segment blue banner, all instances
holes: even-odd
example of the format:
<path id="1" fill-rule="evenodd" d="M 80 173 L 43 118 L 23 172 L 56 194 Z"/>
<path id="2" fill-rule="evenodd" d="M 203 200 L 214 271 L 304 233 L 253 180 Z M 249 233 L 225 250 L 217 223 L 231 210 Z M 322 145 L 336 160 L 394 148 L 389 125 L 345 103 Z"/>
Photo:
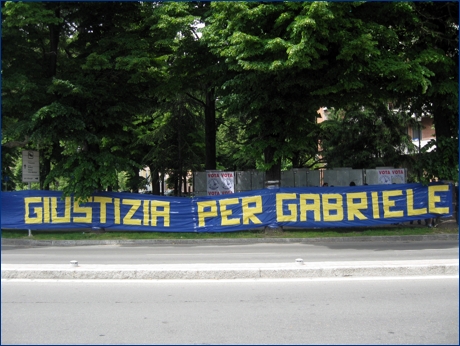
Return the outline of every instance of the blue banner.
<path id="1" fill-rule="evenodd" d="M 61 192 L 42 191 L 32 190 L 28 191 L 2 192 L 1 228 L 5 229 L 60 230 L 80 228 L 102 228 L 111 230 L 169 232 L 223 232 L 247 230 L 263 227 L 282 227 L 318 228 L 375 226 L 429 218 L 441 215 L 448 216 L 452 215 L 452 203 L 453 187 L 449 184 L 438 183 L 425 186 L 418 184 L 403 184 L 339 187 L 283 188 L 258 190 L 228 195 L 189 198 L 146 195 L 140 194 L 103 192 L 95 194 L 85 204 L 72 197 L 63 197 Z"/>

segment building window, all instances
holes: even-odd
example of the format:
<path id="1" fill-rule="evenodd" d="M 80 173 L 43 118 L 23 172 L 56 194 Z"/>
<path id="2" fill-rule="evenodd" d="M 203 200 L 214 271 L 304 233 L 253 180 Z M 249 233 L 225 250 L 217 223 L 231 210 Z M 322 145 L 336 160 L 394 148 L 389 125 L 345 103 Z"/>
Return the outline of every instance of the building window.
<path id="1" fill-rule="evenodd" d="M 418 139 L 422 140 L 421 134 L 422 136 L 421 129 L 421 124 L 418 125 L 420 126 L 414 127 L 412 129 L 412 140 L 418 140 Z"/>

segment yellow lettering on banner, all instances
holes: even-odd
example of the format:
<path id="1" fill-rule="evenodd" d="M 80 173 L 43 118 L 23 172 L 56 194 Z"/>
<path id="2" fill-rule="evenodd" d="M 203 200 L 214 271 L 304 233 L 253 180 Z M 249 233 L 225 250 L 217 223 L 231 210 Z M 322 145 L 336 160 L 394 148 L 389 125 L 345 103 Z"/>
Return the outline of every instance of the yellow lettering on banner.
<path id="1" fill-rule="evenodd" d="M 40 197 L 26 197 L 25 199 L 24 197 L 25 209 L 25 214 L 24 218 L 26 224 L 39 224 L 43 223 L 43 208 L 41 207 L 35 207 L 33 208 L 33 212 L 38 216 L 34 217 L 30 217 L 29 211 L 30 205 L 30 204 L 35 203 L 42 203 L 42 198 Z"/>
<path id="2" fill-rule="evenodd" d="M 434 193 L 439 192 L 448 192 L 449 190 L 449 186 L 447 185 L 430 185 L 432 186 L 428 186 L 428 191 L 429 211 L 430 213 L 443 214 L 449 214 L 449 207 L 436 207 L 436 203 L 440 202 L 441 200 L 440 196 L 439 196 Z"/>
<path id="3" fill-rule="evenodd" d="M 120 224 L 121 222 L 120 204 L 120 199 L 118 198 L 114 198 L 114 223 L 116 224 Z"/>
<path id="4" fill-rule="evenodd" d="M 231 198 L 229 199 L 223 199 L 219 201 L 221 217 L 221 226 L 224 226 L 239 225 L 241 222 L 240 218 L 228 218 L 233 215 L 232 214 L 232 210 L 230 210 L 226 209 L 228 205 L 234 205 L 239 203 L 239 199 L 237 198 Z"/>
<path id="5" fill-rule="evenodd" d="M 164 227 L 169 227 L 170 225 L 170 202 L 162 201 L 151 201 L 151 208 L 152 226 L 157 226 L 158 218 L 163 217 Z M 158 210 L 158 206 L 163 208 L 163 210 Z"/>
<path id="6" fill-rule="evenodd" d="M 378 196 L 378 192 L 371 192 L 372 203 L 373 217 L 374 219 L 378 219 L 380 218 L 379 207 Z"/>
<path id="7" fill-rule="evenodd" d="M 141 225 L 142 221 L 143 220 L 137 219 L 132 219 L 132 218 L 141 205 L 141 200 L 125 199 L 123 199 L 122 202 L 123 205 L 131 205 L 130 209 L 123 219 L 123 224 L 126 225 Z"/>
<path id="8" fill-rule="evenodd" d="M 106 223 L 106 219 L 107 211 L 106 206 L 108 203 L 112 203 L 112 198 L 107 197 L 95 196 L 94 198 L 94 202 L 99 203 L 100 203 L 100 223 Z"/>
<path id="9" fill-rule="evenodd" d="M 251 221 L 255 224 L 259 224 L 263 223 L 255 216 L 255 214 L 259 214 L 263 212 L 262 205 L 262 197 L 260 196 L 253 196 L 251 197 L 242 197 L 242 202 L 243 224 L 247 224 Z M 255 207 L 249 207 L 250 202 L 251 203 L 255 203 Z"/>
<path id="10" fill-rule="evenodd" d="M 422 215 L 427 213 L 427 208 L 414 209 L 414 196 L 413 191 L 412 189 L 408 189 L 406 190 L 407 198 L 407 215 L 410 216 Z"/>
<path id="11" fill-rule="evenodd" d="M 343 221 L 343 197 L 339 194 L 322 194 L 323 214 L 324 221 Z M 336 211 L 336 214 L 331 214 L 331 211 Z M 331 201 L 335 201 L 335 203 L 331 203 Z"/>
<path id="12" fill-rule="evenodd" d="M 283 214 L 283 201 L 286 200 L 296 200 L 296 196 L 297 197 L 295 193 L 280 193 L 276 194 L 276 211 L 277 221 L 280 222 L 296 222 L 297 220 L 297 204 L 288 204 L 288 210 L 290 211 L 290 215 L 287 215 Z"/>
<path id="13" fill-rule="evenodd" d="M 50 201 L 50 198 L 48 197 L 44 197 L 43 200 L 43 209 L 44 219 L 44 223 L 50 223 L 51 221 Z"/>
<path id="14" fill-rule="evenodd" d="M 218 214 L 217 209 L 217 205 L 216 201 L 210 200 L 209 201 L 197 202 L 198 212 L 199 227 L 204 227 L 205 225 L 205 218 L 210 218 L 217 217 Z M 210 209 L 209 211 L 205 211 L 205 207 Z"/>
<path id="15" fill-rule="evenodd" d="M 71 221 L 71 198 L 69 197 L 65 197 L 64 216 L 60 218 L 57 214 L 57 197 L 51 197 L 51 205 L 52 223 L 70 223 Z"/>
<path id="16" fill-rule="evenodd" d="M 149 200 L 144 200 L 143 203 L 143 225 L 148 226 L 149 224 L 150 218 L 149 203 L 150 205 Z"/>
<path id="17" fill-rule="evenodd" d="M 85 216 L 83 217 L 75 217 L 73 218 L 73 222 L 82 223 L 92 223 L 92 208 L 90 207 L 84 207 L 80 206 L 80 203 L 75 198 L 73 204 L 73 209 L 74 213 L 78 213 L 85 214 Z"/>
<path id="18" fill-rule="evenodd" d="M 348 220 L 352 222 L 355 218 L 355 217 L 360 220 L 364 220 L 368 218 L 362 214 L 360 210 L 366 210 L 368 207 L 368 203 L 367 196 L 365 192 L 358 192 L 356 193 L 348 193 L 347 196 L 347 208 Z M 359 202 L 355 203 L 354 200 L 359 198 Z"/>
<path id="19" fill-rule="evenodd" d="M 395 200 L 390 200 L 390 197 L 393 197 L 402 196 L 403 194 L 402 190 L 390 190 L 388 191 L 382 191 L 383 207 L 383 212 L 384 210 L 383 217 L 386 218 L 399 217 L 403 217 L 403 211 L 401 210 L 391 211 L 390 208 L 395 206 Z"/>
<path id="20" fill-rule="evenodd" d="M 313 211 L 314 213 L 314 221 L 318 222 L 321 221 L 320 199 L 320 195 L 318 194 L 300 194 L 300 221 L 307 221 L 307 211 Z M 306 201 L 311 200 L 314 202 L 307 205 Z"/>

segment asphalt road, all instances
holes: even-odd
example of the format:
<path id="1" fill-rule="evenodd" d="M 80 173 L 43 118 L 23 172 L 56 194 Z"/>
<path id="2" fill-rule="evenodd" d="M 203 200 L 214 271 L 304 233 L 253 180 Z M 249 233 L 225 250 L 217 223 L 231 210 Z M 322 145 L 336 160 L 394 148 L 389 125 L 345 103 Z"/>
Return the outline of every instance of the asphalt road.
<path id="1" fill-rule="evenodd" d="M 1 281 L 1 344 L 7 344 L 383 344 L 459 344 L 459 278 L 432 277 L 431 278 L 367 279 L 278 280 L 178 281 Z"/>
<path id="2" fill-rule="evenodd" d="M 200 245 L 138 245 L 134 244 L 112 245 L 74 246 L 59 247 L 47 246 L 27 247 L 8 245 L 1 245 L 1 264 L 67 264 L 72 260 L 76 260 L 81 264 L 171 264 L 204 263 L 212 264 L 223 263 L 289 263 L 294 262 L 296 258 L 302 258 L 304 262 L 353 261 L 417 260 L 442 259 L 459 259 L 458 241 L 435 240 L 437 241 L 408 241 L 404 242 L 390 241 L 386 242 L 376 241 L 360 241 L 309 243 L 277 243 L 239 244 L 227 245 L 223 244 L 215 245 L 204 244 Z"/>

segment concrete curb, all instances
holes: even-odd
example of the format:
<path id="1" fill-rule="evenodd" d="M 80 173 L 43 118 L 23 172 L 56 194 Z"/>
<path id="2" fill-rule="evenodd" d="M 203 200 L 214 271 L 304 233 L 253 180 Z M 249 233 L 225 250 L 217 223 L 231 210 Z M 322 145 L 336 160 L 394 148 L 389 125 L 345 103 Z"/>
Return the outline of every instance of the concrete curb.
<path id="1" fill-rule="evenodd" d="M 395 241 L 442 241 L 451 240 L 458 241 L 458 234 L 441 234 L 437 235 L 422 235 L 400 236 L 371 236 L 349 237 L 333 237 L 311 238 L 237 238 L 227 239 L 223 238 L 217 239 L 173 239 L 175 240 L 159 239 L 131 240 L 46 240 L 16 239 L 2 238 L 2 245 L 39 246 L 76 246 L 99 245 L 156 245 L 163 244 L 167 245 L 182 244 L 186 245 L 191 244 L 197 245 L 198 244 L 243 244 L 266 243 L 307 243 L 330 242 L 348 242 L 363 241 L 361 242 L 382 241 L 386 242 Z"/>
<path id="2" fill-rule="evenodd" d="M 349 277 L 378 277 L 444 275 L 458 275 L 459 269 L 458 260 L 417 260 L 412 261 L 379 261 L 357 262 L 322 262 L 308 263 L 301 265 L 295 263 L 255 264 L 181 264 L 177 265 L 169 264 L 145 265 L 81 265 L 75 268 L 68 265 L 33 265 L 15 264 L 2 265 L 1 275 L 2 280 L 13 279 L 77 279 L 81 280 L 94 279 L 108 280 L 112 279 L 123 280 L 198 280 L 209 279 L 213 280 L 232 279 L 274 279 L 297 278 L 326 278 Z"/>

